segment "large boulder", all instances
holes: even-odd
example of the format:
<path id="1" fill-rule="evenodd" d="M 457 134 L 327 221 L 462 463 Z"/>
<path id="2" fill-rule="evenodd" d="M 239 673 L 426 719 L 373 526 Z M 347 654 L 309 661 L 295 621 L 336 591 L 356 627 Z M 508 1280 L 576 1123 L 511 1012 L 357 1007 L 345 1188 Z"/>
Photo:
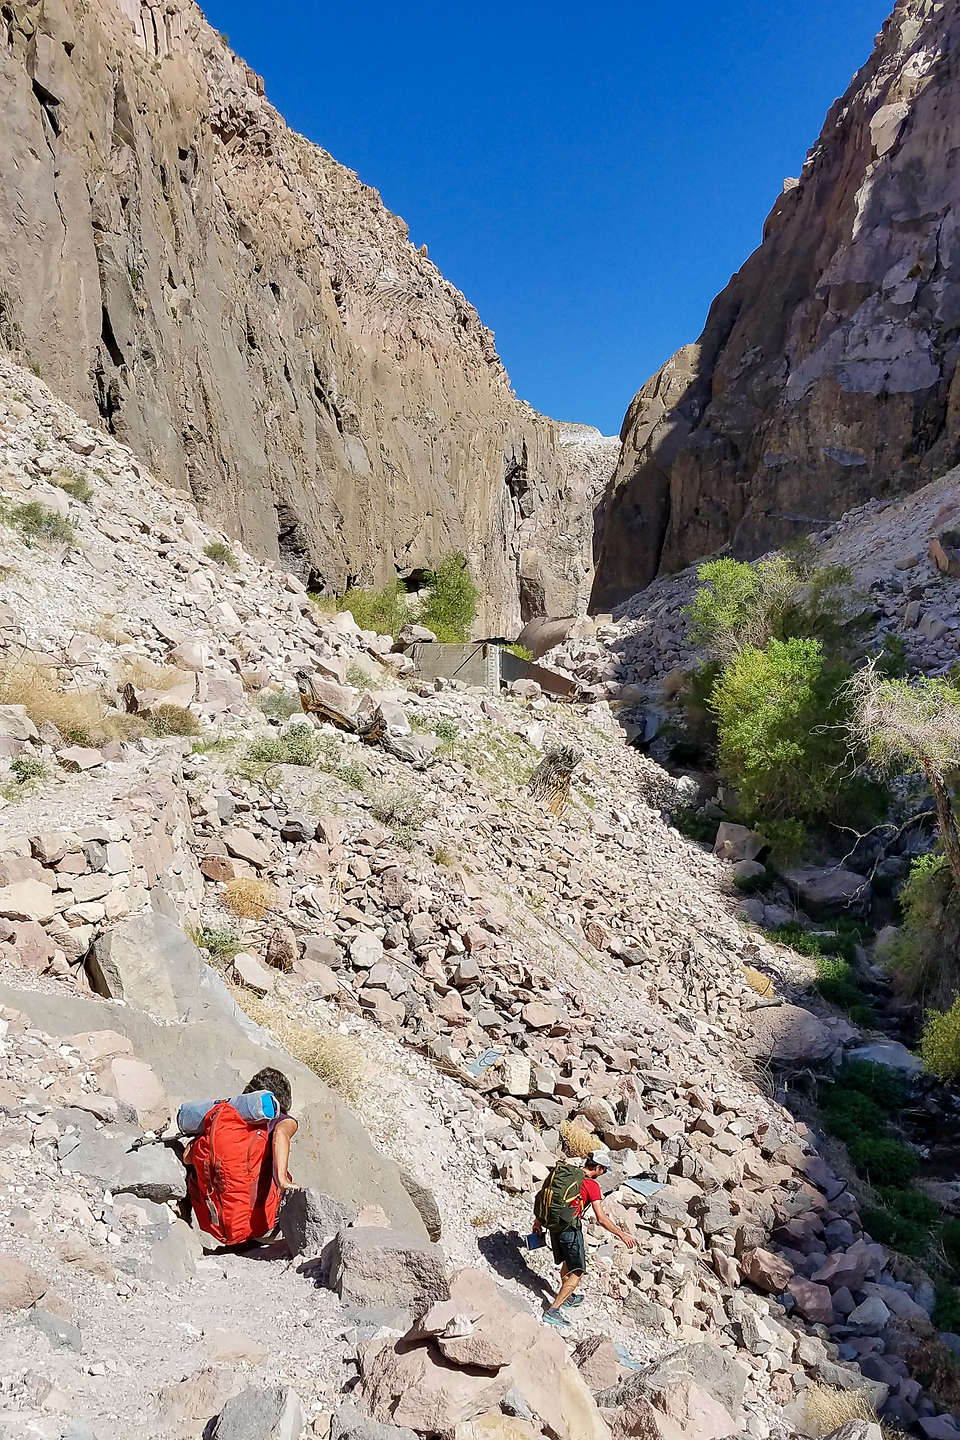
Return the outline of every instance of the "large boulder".
<path id="1" fill-rule="evenodd" d="M 598 1396 L 598 1402 L 606 1409 L 628 1407 L 637 1396 L 646 1397 L 673 1419 L 677 1419 L 678 1407 L 687 1404 L 692 1413 L 701 1403 L 697 1396 L 690 1394 L 688 1386 L 692 1384 L 719 1405 L 732 1423 L 739 1420 L 746 1380 L 746 1370 L 726 1351 L 708 1341 L 685 1346 L 667 1355 Z M 714 1414 L 711 1424 L 722 1424 L 721 1416 Z M 737 1428 L 722 1431 L 726 1436 L 738 1433 Z M 661 1402 L 663 1396 L 670 1397 L 666 1410 Z M 688 1400 L 681 1399 L 685 1392 Z"/>
<path id="2" fill-rule="evenodd" d="M 14 1257 L 0 1256 L 0 1313 L 10 1313 L 31 1307 L 46 1294 L 48 1287 L 46 1279 L 26 1263 Z"/>
<path id="3" fill-rule="evenodd" d="M 755 861 L 758 855 L 766 848 L 767 844 L 763 837 L 751 831 L 748 827 L 730 822 L 720 822 L 714 842 L 714 854 L 721 859 L 734 862 Z"/>
<path id="4" fill-rule="evenodd" d="M 211 1433 L 211 1440 L 300 1440 L 304 1430 L 305 1422 L 302 1406 L 295 1392 L 284 1386 L 250 1387 L 228 1400 L 218 1416 Z"/>
<path id="5" fill-rule="evenodd" d="M 871 894 L 869 882 L 862 876 L 841 866 L 823 867 L 802 865 L 784 872 L 784 879 L 802 907 L 813 917 L 822 918 L 844 915 L 864 915 L 869 907 Z"/>
<path id="6" fill-rule="evenodd" d="M 349 1224 L 353 1216 L 346 1206 L 332 1197 L 309 1187 L 287 1193 L 280 1215 L 281 1232 L 293 1256 L 318 1256 L 328 1241 L 343 1227 Z"/>
<path id="7" fill-rule="evenodd" d="M 401 1179 L 397 1166 L 377 1151 L 357 1117 L 308 1067 L 289 1056 L 239 1008 L 220 977 L 205 962 L 176 925 L 153 911 L 114 928 L 122 934 L 122 946 L 110 952 L 116 961 L 123 952 L 122 974 L 137 975 L 141 995 L 153 993 L 164 997 L 179 1023 L 161 1022 L 126 995 L 126 1004 L 65 993 L 46 994 L 0 984 L 0 1002 L 24 1013 L 38 1030 L 65 1038 L 81 1032 L 115 1031 L 131 1042 L 135 1056 L 151 1066 L 175 1106 L 185 1100 L 238 1093 L 256 1071 L 270 1064 L 282 1070 L 291 1081 L 299 1126 L 291 1162 L 299 1182 L 330 1194 L 353 1212 L 370 1200 L 382 1206 L 391 1224 L 423 1237 L 424 1224 Z M 152 963 L 137 968 L 134 952 L 138 932 Z M 163 1147 L 150 1147 L 137 1153 L 140 1157 L 155 1156 Z"/>
<path id="8" fill-rule="evenodd" d="M 449 1302 L 432 1308 L 405 1338 L 365 1359 L 359 1396 L 375 1420 L 408 1426 L 424 1433 L 452 1430 L 497 1408 L 512 1393 L 523 1397 L 526 1413 L 558 1440 L 609 1440 L 609 1431 L 588 1388 L 569 1355 L 562 1336 L 542 1324 L 521 1302 L 502 1290 L 483 1272 L 467 1268 L 451 1277 Z M 467 1345 L 461 1350 L 454 1343 L 453 1329 L 483 1336 L 483 1370 L 474 1363 L 479 1351 Z M 494 1370 L 493 1338 L 502 1363 Z"/>
<path id="9" fill-rule="evenodd" d="M 835 1027 L 800 1006 L 784 1004 L 754 1009 L 746 1019 L 751 1031 L 744 1038 L 745 1049 L 754 1056 L 767 1056 L 780 1063 L 826 1061 L 835 1053 L 840 1043 Z"/>
<path id="10" fill-rule="evenodd" d="M 424 1313 L 434 1302 L 450 1297 L 443 1254 L 435 1245 L 405 1232 L 375 1227 L 359 1226 L 339 1231 L 335 1241 L 330 1266 L 330 1284 L 344 1303 L 365 1306 L 395 1306 L 407 1308 L 415 1315 Z"/>

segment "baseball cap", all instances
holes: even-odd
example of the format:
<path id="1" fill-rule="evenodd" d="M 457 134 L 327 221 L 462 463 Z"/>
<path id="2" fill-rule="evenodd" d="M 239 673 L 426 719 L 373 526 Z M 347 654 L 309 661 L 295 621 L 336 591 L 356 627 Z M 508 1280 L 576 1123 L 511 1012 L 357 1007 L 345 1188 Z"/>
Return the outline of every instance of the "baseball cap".
<path id="1" fill-rule="evenodd" d="M 613 1161 L 609 1151 L 603 1148 L 597 1148 L 590 1153 L 589 1160 L 589 1164 L 600 1166 L 607 1170 L 612 1169 Z"/>

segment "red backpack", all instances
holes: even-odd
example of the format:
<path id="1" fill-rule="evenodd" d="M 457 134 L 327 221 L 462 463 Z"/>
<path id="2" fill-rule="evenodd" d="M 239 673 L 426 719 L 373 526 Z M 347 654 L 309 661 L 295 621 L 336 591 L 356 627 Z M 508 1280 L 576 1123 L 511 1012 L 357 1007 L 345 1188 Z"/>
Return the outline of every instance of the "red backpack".
<path id="1" fill-rule="evenodd" d="M 228 1101 L 220 1101 L 207 1113 L 201 1132 L 193 1143 L 188 1180 L 190 1198 L 199 1227 L 223 1243 L 235 1245 L 264 1236 L 276 1226 L 282 1193 L 275 1180 L 271 1136 L 267 1126 L 249 1124 Z"/>

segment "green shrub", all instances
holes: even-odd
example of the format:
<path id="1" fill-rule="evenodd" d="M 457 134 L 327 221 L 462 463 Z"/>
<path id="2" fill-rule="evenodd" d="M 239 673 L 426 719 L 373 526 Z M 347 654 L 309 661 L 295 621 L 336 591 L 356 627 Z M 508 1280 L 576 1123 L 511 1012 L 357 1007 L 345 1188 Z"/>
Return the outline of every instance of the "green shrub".
<path id="1" fill-rule="evenodd" d="M 464 642 L 469 640 L 476 615 L 479 592 L 470 575 L 466 558 L 461 554 L 455 553 L 447 556 L 427 578 L 427 592 L 419 611 L 419 622 L 433 631 L 440 642 Z"/>
<path id="2" fill-rule="evenodd" d="M 849 1146 L 863 1138 L 883 1138 L 886 1133 L 886 1112 L 869 1097 L 857 1091 L 845 1089 L 838 1082 L 822 1098 L 822 1107 L 826 1129 Z"/>
<path id="3" fill-rule="evenodd" d="M 879 674 L 887 678 L 904 678 L 908 673 L 907 650 L 906 640 L 902 636 L 889 633 L 884 638 L 883 649 L 876 661 L 876 668 Z"/>
<path id="4" fill-rule="evenodd" d="M 960 1293 L 955 1287 L 943 1284 L 936 1287 L 936 1302 L 932 1317 L 933 1322 L 937 1330 L 954 1334 L 960 1333 Z"/>
<path id="5" fill-rule="evenodd" d="M 829 930 L 811 931 L 797 924 L 791 924 L 767 931 L 771 938 L 778 943 L 786 945 L 800 953 L 812 957 L 837 957 L 849 963 L 854 962 L 856 946 L 863 942 L 863 931 L 856 922 L 842 918 L 833 923 Z"/>
<path id="6" fill-rule="evenodd" d="M 960 997 L 958 997 L 947 1011 L 931 1011 L 927 1015 L 921 1040 L 921 1055 L 928 1070 L 943 1081 L 954 1080 L 960 1073 Z"/>
<path id="7" fill-rule="evenodd" d="M 808 841 L 807 829 L 798 819 L 758 817 L 755 826 L 770 845 L 770 864 L 777 869 L 789 868 L 801 858 L 806 849 Z"/>
<path id="8" fill-rule="evenodd" d="M 299 693 L 266 691 L 260 695 L 258 703 L 260 709 L 267 717 L 282 723 L 288 721 L 295 713 L 303 713 Z"/>
<path id="9" fill-rule="evenodd" d="M 847 1060 L 837 1072 L 837 1083 L 847 1088 L 868 1096 L 883 1108 L 888 1115 L 896 1110 L 907 1100 L 909 1084 L 903 1075 L 889 1067 L 862 1060 Z"/>
<path id="10" fill-rule="evenodd" d="M 854 1163 L 874 1185 L 903 1186 L 909 1183 L 917 1173 L 918 1163 L 915 1153 L 902 1143 L 892 1139 L 861 1135 L 844 1140 Z"/>
<path id="11" fill-rule="evenodd" d="M 399 579 L 395 579 L 379 590 L 356 588 L 348 590 L 337 602 L 339 609 L 349 611 L 361 629 L 395 636 L 411 617 L 406 604 L 406 594 L 403 584 Z"/>
<path id="12" fill-rule="evenodd" d="M 425 805 L 416 794 L 397 787 L 385 791 L 378 795 L 371 807 L 374 817 L 390 827 L 398 843 L 405 849 L 411 849 L 426 817 Z"/>
<path id="13" fill-rule="evenodd" d="M 848 1013 L 855 1023 L 868 1025 L 874 1017 L 873 1009 L 864 999 L 855 978 L 851 965 L 844 959 L 837 956 L 819 956 L 815 958 L 816 988 L 825 1000 Z"/>
<path id="14" fill-rule="evenodd" d="M 369 691 L 374 687 L 369 671 L 363 666 L 357 663 L 353 663 L 347 668 L 345 676 L 345 683 L 349 686 L 362 692 Z"/>
<path id="15" fill-rule="evenodd" d="M 204 554 L 215 563 L 223 565 L 232 570 L 238 570 L 239 562 L 230 547 L 224 541 L 213 541 L 204 547 Z"/>
<path id="16" fill-rule="evenodd" d="M 199 948 L 206 949 L 213 961 L 223 964 L 229 963 L 242 948 L 242 941 L 230 927 L 203 927 L 191 932 L 191 937 Z"/>
<path id="17" fill-rule="evenodd" d="M 434 733 L 446 744 L 450 744 L 458 738 L 460 731 L 458 723 L 451 718 L 444 717 L 437 722 Z"/>
<path id="18" fill-rule="evenodd" d="M 844 567 L 815 568 L 813 553 L 793 546 L 767 562 L 749 563 L 726 557 L 700 565 L 696 574 L 701 584 L 686 612 L 690 621 L 690 639 L 724 662 L 743 648 L 764 648 L 771 641 L 805 637 L 820 639 L 829 652 L 841 650 L 852 626 L 850 574 Z"/>
<path id="19" fill-rule="evenodd" d="M 86 475 L 67 469 L 63 469 L 51 477 L 51 483 L 79 502 L 88 504 L 93 495 L 93 486 Z"/>
<path id="20" fill-rule="evenodd" d="M 875 1241 L 892 1248 L 903 1254 L 918 1257 L 925 1253 L 930 1243 L 931 1233 L 939 1217 L 939 1207 L 920 1191 L 881 1187 L 879 1193 L 883 1203 L 879 1206 L 864 1206 L 861 1211 L 862 1224 Z"/>
<path id="21" fill-rule="evenodd" d="M 38 757 L 30 755 L 21 755 L 13 759 L 10 766 L 10 773 L 18 784 L 23 785 L 47 780 L 50 775 L 49 767 Z"/>
<path id="22" fill-rule="evenodd" d="M 320 757 L 323 749 L 321 739 L 308 723 L 290 725 L 286 734 L 280 737 L 261 736 L 248 745 L 243 758 L 246 763 L 253 766 L 263 766 L 284 764 L 307 767 L 314 765 Z"/>
<path id="23" fill-rule="evenodd" d="M 695 806 L 683 806 L 673 811 L 671 815 L 672 824 L 682 835 L 698 843 L 712 845 L 716 838 L 718 823 L 715 819 L 701 816 Z"/>
<path id="24" fill-rule="evenodd" d="M 955 947 L 952 941 L 960 931 L 960 909 L 947 862 L 942 853 L 932 852 L 915 859 L 898 898 L 904 920 L 897 935 L 885 952 L 884 963 L 891 974 L 897 991 L 910 998 L 926 995 L 933 999 L 948 998 L 955 991 Z"/>
<path id="25" fill-rule="evenodd" d="M 524 646 L 515 643 L 504 647 L 506 650 L 517 658 L 528 663 L 534 661 L 534 656 L 532 650 Z"/>
<path id="26" fill-rule="evenodd" d="M 187 708 L 169 703 L 160 705 L 150 712 L 148 723 L 150 732 L 156 737 L 193 737 L 201 734 L 201 726 L 196 716 Z"/>
<path id="27" fill-rule="evenodd" d="M 719 738 L 718 761 L 722 777 L 739 792 L 742 808 L 747 814 L 815 821 L 827 819 L 839 811 L 850 824 L 848 786 L 844 778 L 849 772 L 849 739 L 843 728 L 848 718 L 844 687 L 850 673 L 844 664 L 825 661 L 819 640 L 792 639 L 785 641 L 771 640 L 764 650 L 752 646 L 739 651 L 725 668 L 712 692 L 710 703 L 717 717 Z"/>
<path id="28" fill-rule="evenodd" d="M 71 522 L 39 500 L 20 503 L 0 502 L 0 522 L 17 530 L 26 544 L 60 543 L 73 544 L 76 540 L 76 530 Z"/>

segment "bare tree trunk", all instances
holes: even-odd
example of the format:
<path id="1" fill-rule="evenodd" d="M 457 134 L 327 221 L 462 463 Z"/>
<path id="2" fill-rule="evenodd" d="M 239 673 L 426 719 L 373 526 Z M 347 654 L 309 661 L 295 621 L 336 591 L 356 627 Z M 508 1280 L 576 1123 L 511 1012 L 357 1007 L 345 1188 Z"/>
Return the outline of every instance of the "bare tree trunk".
<path id="1" fill-rule="evenodd" d="M 568 800 L 572 774 L 582 757 L 575 749 L 569 747 L 549 751 L 528 781 L 528 789 L 535 800 L 546 806 L 550 814 L 561 814 Z"/>
<path id="2" fill-rule="evenodd" d="M 932 791 L 935 803 L 941 840 L 955 886 L 960 893 L 960 842 L 948 790 L 941 779 L 926 762 L 923 763 L 924 772 Z"/>

